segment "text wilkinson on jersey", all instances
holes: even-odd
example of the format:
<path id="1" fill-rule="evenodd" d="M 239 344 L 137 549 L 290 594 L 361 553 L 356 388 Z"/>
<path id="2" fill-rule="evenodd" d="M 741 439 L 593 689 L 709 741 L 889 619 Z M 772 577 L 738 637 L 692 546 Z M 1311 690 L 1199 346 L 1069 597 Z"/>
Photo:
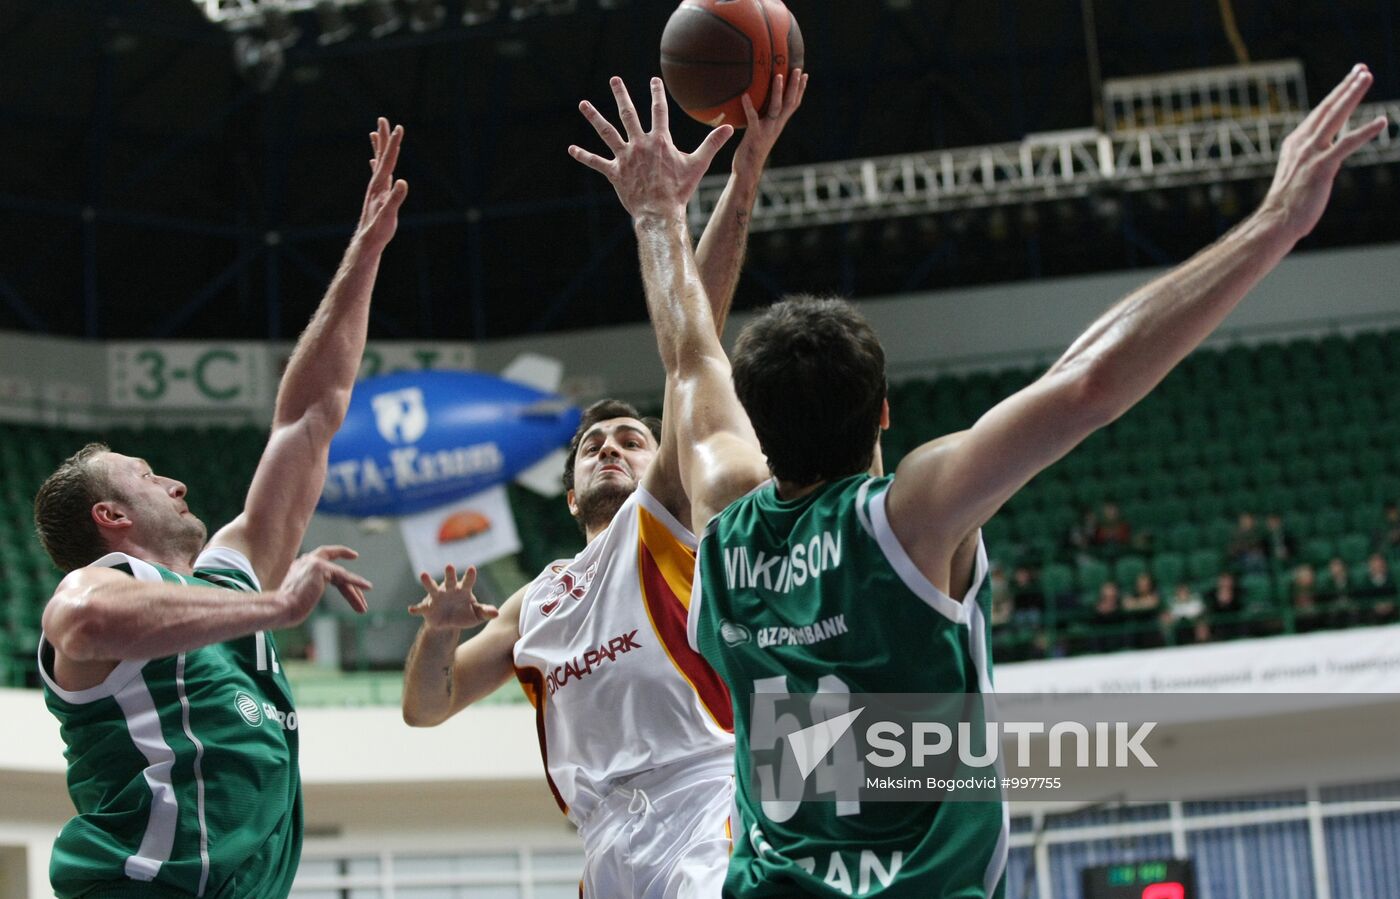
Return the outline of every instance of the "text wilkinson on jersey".
<path id="1" fill-rule="evenodd" d="M 760 550 L 751 561 L 748 547 L 740 546 L 725 550 L 725 573 L 729 589 L 762 589 L 778 593 L 787 593 L 822 574 L 839 566 L 842 558 L 841 534 L 827 531 L 815 536 L 808 543 L 795 545 L 787 553 L 770 556 Z"/>

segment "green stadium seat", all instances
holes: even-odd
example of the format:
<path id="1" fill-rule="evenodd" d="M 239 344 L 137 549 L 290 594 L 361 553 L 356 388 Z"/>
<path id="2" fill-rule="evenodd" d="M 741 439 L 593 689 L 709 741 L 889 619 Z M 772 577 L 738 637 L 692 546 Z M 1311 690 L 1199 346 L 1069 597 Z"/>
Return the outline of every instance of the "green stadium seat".
<path id="1" fill-rule="evenodd" d="M 1359 479 L 1350 478 L 1343 480 L 1338 480 L 1332 484 L 1332 498 L 1336 506 L 1344 508 L 1351 508 L 1364 501 L 1369 491 L 1367 482 Z"/>
<path id="2" fill-rule="evenodd" d="M 1400 475 L 1385 475 L 1371 481 L 1369 485 L 1369 499 L 1379 504 L 1391 502 L 1400 502 Z"/>
<path id="3" fill-rule="evenodd" d="M 1314 512 L 1328 506 L 1332 500 L 1332 490 L 1330 485 L 1320 482 L 1312 481 L 1295 486 L 1294 492 L 1297 509 Z"/>
<path id="4" fill-rule="evenodd" d="M 1246 512 L 1257 514 L 1262 513 L 1258 491 L 1246 488 L 1229 490 L 1225 495 L 1226 508 L 1236 514 Z"/>
<path id="5" fill-rule="evenodd" d="M 1282 514 L 1296 508 L 1296 503 L 1292 489 L 1278 482 L 1273 485 L 1261 487 L 1258 492 L 1259 506 L 1259 511 L 1265 514 L 1277 513 Z"/>
<path id="6" fill-rule="evenodd" d="M 1321 536 L 1314 536 L 1304 541 L 1301 554 L 1303 560 L 1315 566 L 1325 565 L 1335 553 L 1335 544 L 1332 538 Z"/>
<path id="7" fill-rule="evenodd" d="M 1096 592 L 1102 584 L 1110 579 L 1110 572 L 1108 566 L 1104 563 L 1095 559 L 1085 558 L 1078 561 L 1077 580 L 1079 588 L 1082 592 Z"/>
<path id="8" fill-rule="evenodd" d="M 1199 582 L 1214 579 L 1223 569 L 1223 550 L 1214 548 L 1198 548 L 1190 553 L 1187 558 L 1187 572 L 1193 581 Z"/>
<path id="9" fill-rule="evenodd" d="M 1195 495 L 1192 500 L 1193 517 L 1196 521 L 1204 523 L 1203 526 L 1208 526 L 1210 522 L 1237 511 L 1228 508 L 1224 496 L 1216 492 L 1208 492 Z"/>
<path id="10" fill-rule="evenodd" d="M 1195 468 L 1183 472 L 1177 479 L 1182 493 L 1188 496 L 1195 497 L 1210 492 L 1212 488 L 1212 479 L 1207 469 L 1203 468 Z"/>
<path id="11" fill-rule="evenodd" d="M 1187 552 L 1197 548 L 1202 542 L 1199 528 L 1190 521 L 1179 521 L 1169 526 L 1164 536 L 1162 545 L 1168 550 L 1180 553 Z"/>
<path id="12" fill-rule="evenodd" d="M 1075 592 L 1075 578 L 1073 569 L 1069 566 L 1061 563 L 1053 563 L 1043 567 L 1041 571 L 1041 588 L 1047 600 L 1053 604 L 1056 599 L 1070 595 Z"/>
<path id="13" fill-rule="evenodd" d="M 1205 538 L 1210 546 L 1223 548 L 1228 546 L 1234 534 L 1236 526 L 1236 518 L 1216 518 L 1207 522 L 1203 531 Z"/>
<path id="14" fill-rule="evenodd" d="M 1186 574 L 1186 557 L 1180 553 L 1174 552 L 1159 552 L 1152 558 L 1151 571 L 1160 591 L 1164 594 L 1172 589 L 1174 585 L 1183 580 Z"/>
<path id="15" fill-rule="evenodd" d="M 1352 565 L 1364 564 L 1370 552 L 1371 541 L 1365 534 L 1354 533 L 1343 535 L 1337 539 L 1336 544 L 1337 553 L 1347 564 Z"/>
<path id="16" fill-rule="evenodd" d="M 1363 449 L 1355 454 L 1354 459 L 1357 471 L 1363 479 L 1369 480 L 1382 476 L 1393 467 L 1395 458 L 1400 456 L 1400 444 L 1396 444 L 1388 449 Z"/>
<path id="17" fill-rule="evenodd" d="M 1233 450 L 1229 441 L 1211 441 L 1200 445 L 1201 460 L 1204 466 L 1214 472 L 1218 472 L 1221 468 L 1233 465 Z"/>
<path id="18" fill-rule="evenodd" d="M 1249 573 L 1242 576 L 1239 580 L 1241 591 L 1246 608 L 1272 607 L 1274 603 L 1274 596 L 1273 581 L 1268 574 L 1258 573 Z"/>
<path id="19" fill-rule="evenodd" d="M 1126 555 L 1119 558 L 1114 564 L 1113 579 L 1126 591 L 1131 591 L 1138 575 L 1148 571 L 1147 561 L 1144 557 L 1137 555 Z"/>
<path id="20" fill-rule="evenodd" d="M 1316 533 L 1324 537 L 1336 538 L 1346 530 L 1346 518 L 1344 514 L 1335 508 L 1327 508 L 1316 511 L 1313 518 Z"/>

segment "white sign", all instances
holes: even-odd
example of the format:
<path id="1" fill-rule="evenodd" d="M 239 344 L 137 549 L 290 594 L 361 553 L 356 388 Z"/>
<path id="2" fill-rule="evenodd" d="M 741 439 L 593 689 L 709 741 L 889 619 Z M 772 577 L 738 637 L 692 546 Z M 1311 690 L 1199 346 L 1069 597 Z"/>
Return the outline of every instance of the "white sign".
<path id="1" fill-rule="evenodd" d="M 108 404 L 115 409 L 150 408 L 177 409 L 258 409 L 270 403 L 266 346 L 258 343 L 112 343 L 108 345 Z"/>
<path id="2" fill-rule="evenodd" d="M 1295 693 L 1299 694 L 1400 693 L 1400 624 L 1316 634 L 1235 641 L 1184 647 L 999 665 L 995 669 L 995 682 L 998 693 L 1032 694 L 1065 693 Z"/>
<path id="3" fill-rule="evenodd" d="M 439 581 L 448 563 L 454 565 L 460 573 L 470 565 L 482 565 L 519 551 L 521 545 L 504 486 L 499 486 L 446 506 L 402 518 L 400 525 L 411 564 L 415 572 L 425 571 Z"/>

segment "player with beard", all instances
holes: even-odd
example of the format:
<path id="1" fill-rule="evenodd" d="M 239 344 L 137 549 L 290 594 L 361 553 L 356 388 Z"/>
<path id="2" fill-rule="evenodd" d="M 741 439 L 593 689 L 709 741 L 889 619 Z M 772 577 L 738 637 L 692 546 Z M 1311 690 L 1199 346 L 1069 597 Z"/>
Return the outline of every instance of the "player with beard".
<path id="1" fill-rule="evenodd" d="M 515 673 L 535 705 L 547 778 L 559 806 L 580 829 L 586 856 L 581 889 L 587 898 L 717 896 L 729 861 L 728 816 L 732 799 L 733 743 L 730 699 L 715 674 L 686 643 L 685 627 L 696 541 L 688 526 L 692 511 L 680 481 L 676 427 L 668 413 L 674 401 L 668 380 L 661 422 L 644 418 L 624 402 L 604 401 L 589 407 L 572 441 L 564 476 L 569 508 L 588 541 L 577 557 L 556 561 L 496 610 L 475 601 L 473 568 L 460 579 L 450 566 L 441 585 L 422 575 L 428 596 L 410 611 L 424 620 L 406 664 L 403 712 L 410 726 L 434 726 L 500 687 Z M 772 145 L 803 97 L 807 77 L 795 70 L 788 85 L 775 78 L 770 108 L 762 119 L 749 104 L 747 132 L 735 155 L 731 177 L 696 253 L 717 333 L 722 331 L 738 275 L 759 177 Z M 623 140 L 586 101 L 580 107 L 609 145 L 623 146 Z M 710 142 L 694 154 L 708 165 L 719 145 Z M 485 621 L 487 627 L 463 644 L 460 632 Z"/>
<path id="2" fill-rule="evenodd" d="M 188 510 L 185 484 L 154 472 L 146 462 L 92 443 L 71 457 L 42 485 L 35 499 L 35 527 L 52 560 L 67 574 L 44 611 L 39 661 L 47 704 L 62 726 L 70 794 L 77 812 L 56 840 L 49 873 L 58 897 L 286 897 L 300 859 L 303 820 L 298 758 L 297 716 L 270 631 L 299 624 L 332 584 L 362 613 L 369 582 L 335 563 L 356 556 L 348 547 L 323 547 L 294 560 L 324 483 L 330 442 L 346 413 L 366 339 L 370 300 L 382 252 L 393 236 L 408 184 L 393 178 L 403 132 L 381 118 L 371 140 L 376 154 L 359 224 L 327 293 L 298 341 L 279 386 L 269 440 L 255 471 L 243 511 L 205 544 L 206 526 Z"/>

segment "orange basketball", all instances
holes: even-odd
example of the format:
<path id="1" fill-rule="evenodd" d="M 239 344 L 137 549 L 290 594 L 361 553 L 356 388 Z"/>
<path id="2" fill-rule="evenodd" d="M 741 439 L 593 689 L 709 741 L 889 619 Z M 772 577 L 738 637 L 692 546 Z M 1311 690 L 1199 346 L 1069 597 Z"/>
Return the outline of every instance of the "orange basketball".
<path id="1" fill-rule="evenodd" d="M 741 97 L 747 93 L 761 114 L 766 108 L 773 77 L 803 65 L 805 49 L 798 23 L 781 0 L 683 0 L 668 22 L 661 39 L 661 70 L 666 86 L 678 105 L 692 117 L 712 127 L 727 123 L 742 129 L 746 123 Z"/>

